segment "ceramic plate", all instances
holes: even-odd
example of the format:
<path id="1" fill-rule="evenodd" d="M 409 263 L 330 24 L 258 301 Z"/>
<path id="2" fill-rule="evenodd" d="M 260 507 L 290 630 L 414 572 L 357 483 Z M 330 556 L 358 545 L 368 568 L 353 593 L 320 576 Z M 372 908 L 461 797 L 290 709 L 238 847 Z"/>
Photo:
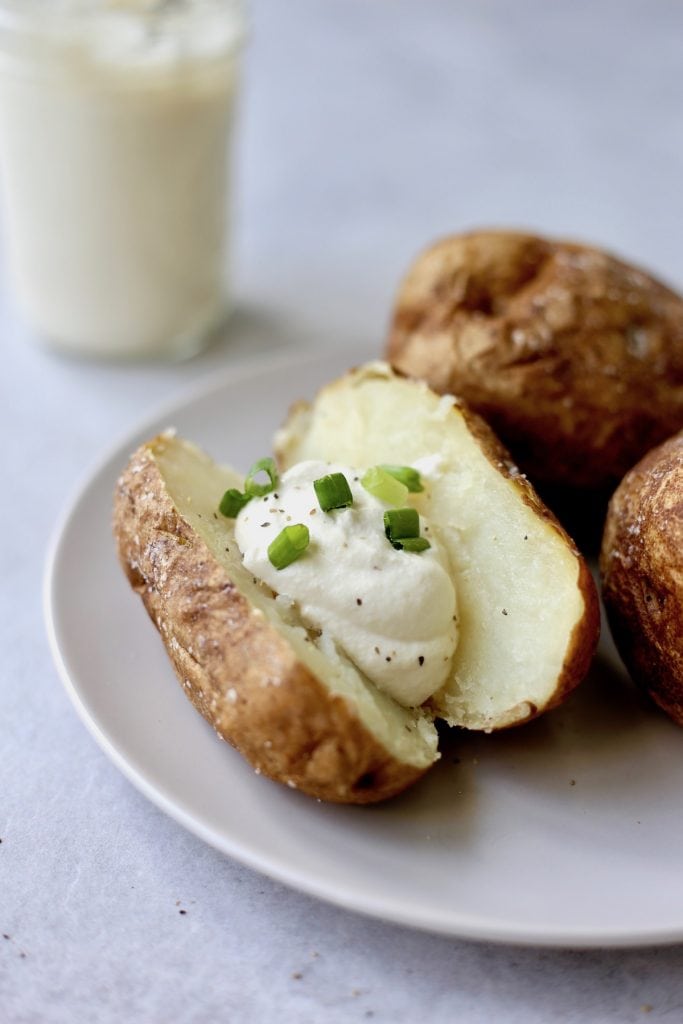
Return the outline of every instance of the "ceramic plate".
<path id="1" fill-rule="evenodd" d="M 188 829 L 229 856 L 305 892 L 369 915 L 454 936 L 531 944 L 585 946 L 650 944 L 683 940 L 683 814 L 683 733 L 635 694 L 607 636 L 603 638 L 592 674 L 563 707 L 524 728 L 495 736 L 450 734 L 439 766 L 404 796 L 377 807 L 358 808 L 324 805 L 256 775 L 195 712 L 179 688 L 156 633 L 116 562 L 110 531 L 111 498 L 117 476 L 137 443 L 169 425 L 207 448 L 217 458 L 243 469 L 270 448 L 270 438 L 289 405 L 359 359 L 349 352 L 274 362 L 247 373 L 215 377 L 125 439 L 92 474 L 63 519 L 48 562 L 45 597 L 48 631 L 59 672 L 80 716 L 105 752 L 144 794 Z"/>

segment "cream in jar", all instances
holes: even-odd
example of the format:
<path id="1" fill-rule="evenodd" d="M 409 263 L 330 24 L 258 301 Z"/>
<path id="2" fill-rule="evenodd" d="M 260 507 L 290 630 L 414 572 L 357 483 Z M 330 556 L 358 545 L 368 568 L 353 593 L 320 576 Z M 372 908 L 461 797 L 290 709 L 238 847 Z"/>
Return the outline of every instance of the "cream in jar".
<path id="1" fill-rule="evenodd" d="M 182 356 L 198 348 L 227 310 L 230 150 L 237 77 L 237 55 L 243 32 L 242 8 L 238 0 L 84 0 L 0 2 L 0 168 L 4 198 L 7 257 L 18 300 L 31 326 L 52 343 L 73 352 L 108 357 Z"/>

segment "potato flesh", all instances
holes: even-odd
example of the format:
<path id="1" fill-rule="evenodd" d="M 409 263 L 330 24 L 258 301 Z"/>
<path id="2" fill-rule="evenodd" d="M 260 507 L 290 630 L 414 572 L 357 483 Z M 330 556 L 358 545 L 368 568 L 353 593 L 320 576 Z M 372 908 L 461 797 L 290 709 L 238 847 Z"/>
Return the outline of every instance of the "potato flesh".
<path id="1" fill-rule="evenodd" d="M 327 686 L 331 693 L 343 696 L 352 702 L 362 723 L 396 759 L 420 768 L 429 766 L 438 757 L 436 731 L 426 712 L 404 709 L 379 691 L 340 654 L 328 638 L 322 637 L 318 647 L 311 641 L 302 625 L 291 621 L 291 611 L 285 613 L 268 588 L 256 581 L 244 567 L 234 537 L 234 521 L 215 515 L 222 495 L 230 487 L 243 488 L 243 478 L 231 469 L 216 464 L 203 452 L 192 444 L 172 438 L 164 438 L 154 447 L 154 457 L 171 500 L 180 514 L 199 536 L 240 592 L 267 617 L 268 621 L 285 636 L 298 658 Z"/>
<path id="2" fill-rule="evenodd" d="M 550 701 L 558 683 L 574 627 L 584 614 L 584 600 L 578 585 L 579 561 L 560 534 L 523 500 L 513 482 L 491 463 L 468 428 L 466 419 L 448 397 L 440 399 L 425 387 L 395 378 L 387 385 L 388 373 L 379 368 L 359 375 L 354 386 L 332 386 L 319 396 L 313 411 L 299 411 L 278 440 L 287 465 L 305 458 L 335 459 L 360 467 L 380 463 L 413 463 L 425 455 L 441 454 L 443 475 L 426 489 L 421 508 L 446 545 L 454 572 L 459 610 L 460 637 L 449 680 L 431 702 L 434 712 L 454 726 L 487 730 L 522 720 Z"/>

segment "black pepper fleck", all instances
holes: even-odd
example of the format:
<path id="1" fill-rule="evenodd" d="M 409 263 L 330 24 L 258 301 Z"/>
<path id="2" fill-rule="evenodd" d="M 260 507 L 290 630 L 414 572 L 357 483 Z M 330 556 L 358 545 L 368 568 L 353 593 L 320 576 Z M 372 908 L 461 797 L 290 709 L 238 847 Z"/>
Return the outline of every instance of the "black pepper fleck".
<path id="1" fill-rule="evenodd" d="M 273 495 L 274 499 L 279 500 L 279 494 L 276 492 L 275 491 Z"/>
<path id="2" fill-rule="evenodd" d="M 179 912 L 180 915 L 186 915 L 187 913 L 188 912 L 184 909 L 180 909 Z"/>
<path id="3" fill-rule="evenodd" d="M 507 617 L 508 613 L 507 609 L 503 608 L 502 610 L 502 614 Z"/>
<path id="4" fill-rule="evenodd" d="M 380 650 L 379 647 L 375 646 L 374 649 L 375 653 L 379 655 L 380 654 Z"/>
<path id="5" fill-rule="evenodd" d="M 528 539 L 528 535 L 524 535 L 524 541 L 527 541 Z"/>
<path id="6" fill-rule="evenodd" d="M 391 656 L 386 656 L 385 659 L 386 662 L 391 662 Z"/>
<path id="7" fill-rule="evenodd" d="M 218 520 L 218 516 L 214 511 L 213 514 L 214 519 Z"/>
<path id="8" fill-rule="evenodd" d="M 359 597 L 357 597 L 356 600 L 356 604 L 360 607 L 363 603 L 362 599 Z"/>
<path id="9" fill-rule="evenodd" d="M 418 662 L 420 666 L 424 666 L 423 665 L 425 661 L 425 657 L 422 655 L 421 654 L 418 658 Z"/>
<path id="10" fill-rule="evenodd" d="M 265 528 L 270 526 L 272 524 L 268 521 L 265 522 L 261 524 L 261 528 Z"/>

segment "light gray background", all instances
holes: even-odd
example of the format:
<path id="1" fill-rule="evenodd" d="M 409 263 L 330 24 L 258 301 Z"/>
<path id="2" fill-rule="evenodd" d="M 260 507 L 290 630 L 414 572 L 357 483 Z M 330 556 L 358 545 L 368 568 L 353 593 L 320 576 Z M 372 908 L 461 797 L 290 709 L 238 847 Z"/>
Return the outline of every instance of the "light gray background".
<path id="1" fill-rule="evenodd" d="M 64 500 L 102 451 L 160 403 L 212 370 L 298 345 L 337 346 L 366 343 L 369 355 L 378 352 L 396 280 L 416 250 L 435 235 L 477 224 L 520 225 L 597 240 L 683 284 L 683 147 L 681 123 L 683 5 L 672 0 L 552 3 L 547 0 L 256 0 L 247 66 L 238 156 L 236 280 L 240 309 L 225 340 L 194 362 L 182 366 L 112 367 L 63 360 L 32 345 L 6 296 L 1 306 L 0 445 L 3 484 L 0 501 L 0 934 L 0 1017 L 6 1022 L 319 1022 L 591 1022 L 680 1021 L 683 1017 L 683 948 L 624 952 L 540 952 L 451 941 L 381 924 L 314 902 L 226 860 L 151 807 L 104 758 L 72 712 L 50 662 L 41 619 L 40 584 L 47 539 Z"/>

